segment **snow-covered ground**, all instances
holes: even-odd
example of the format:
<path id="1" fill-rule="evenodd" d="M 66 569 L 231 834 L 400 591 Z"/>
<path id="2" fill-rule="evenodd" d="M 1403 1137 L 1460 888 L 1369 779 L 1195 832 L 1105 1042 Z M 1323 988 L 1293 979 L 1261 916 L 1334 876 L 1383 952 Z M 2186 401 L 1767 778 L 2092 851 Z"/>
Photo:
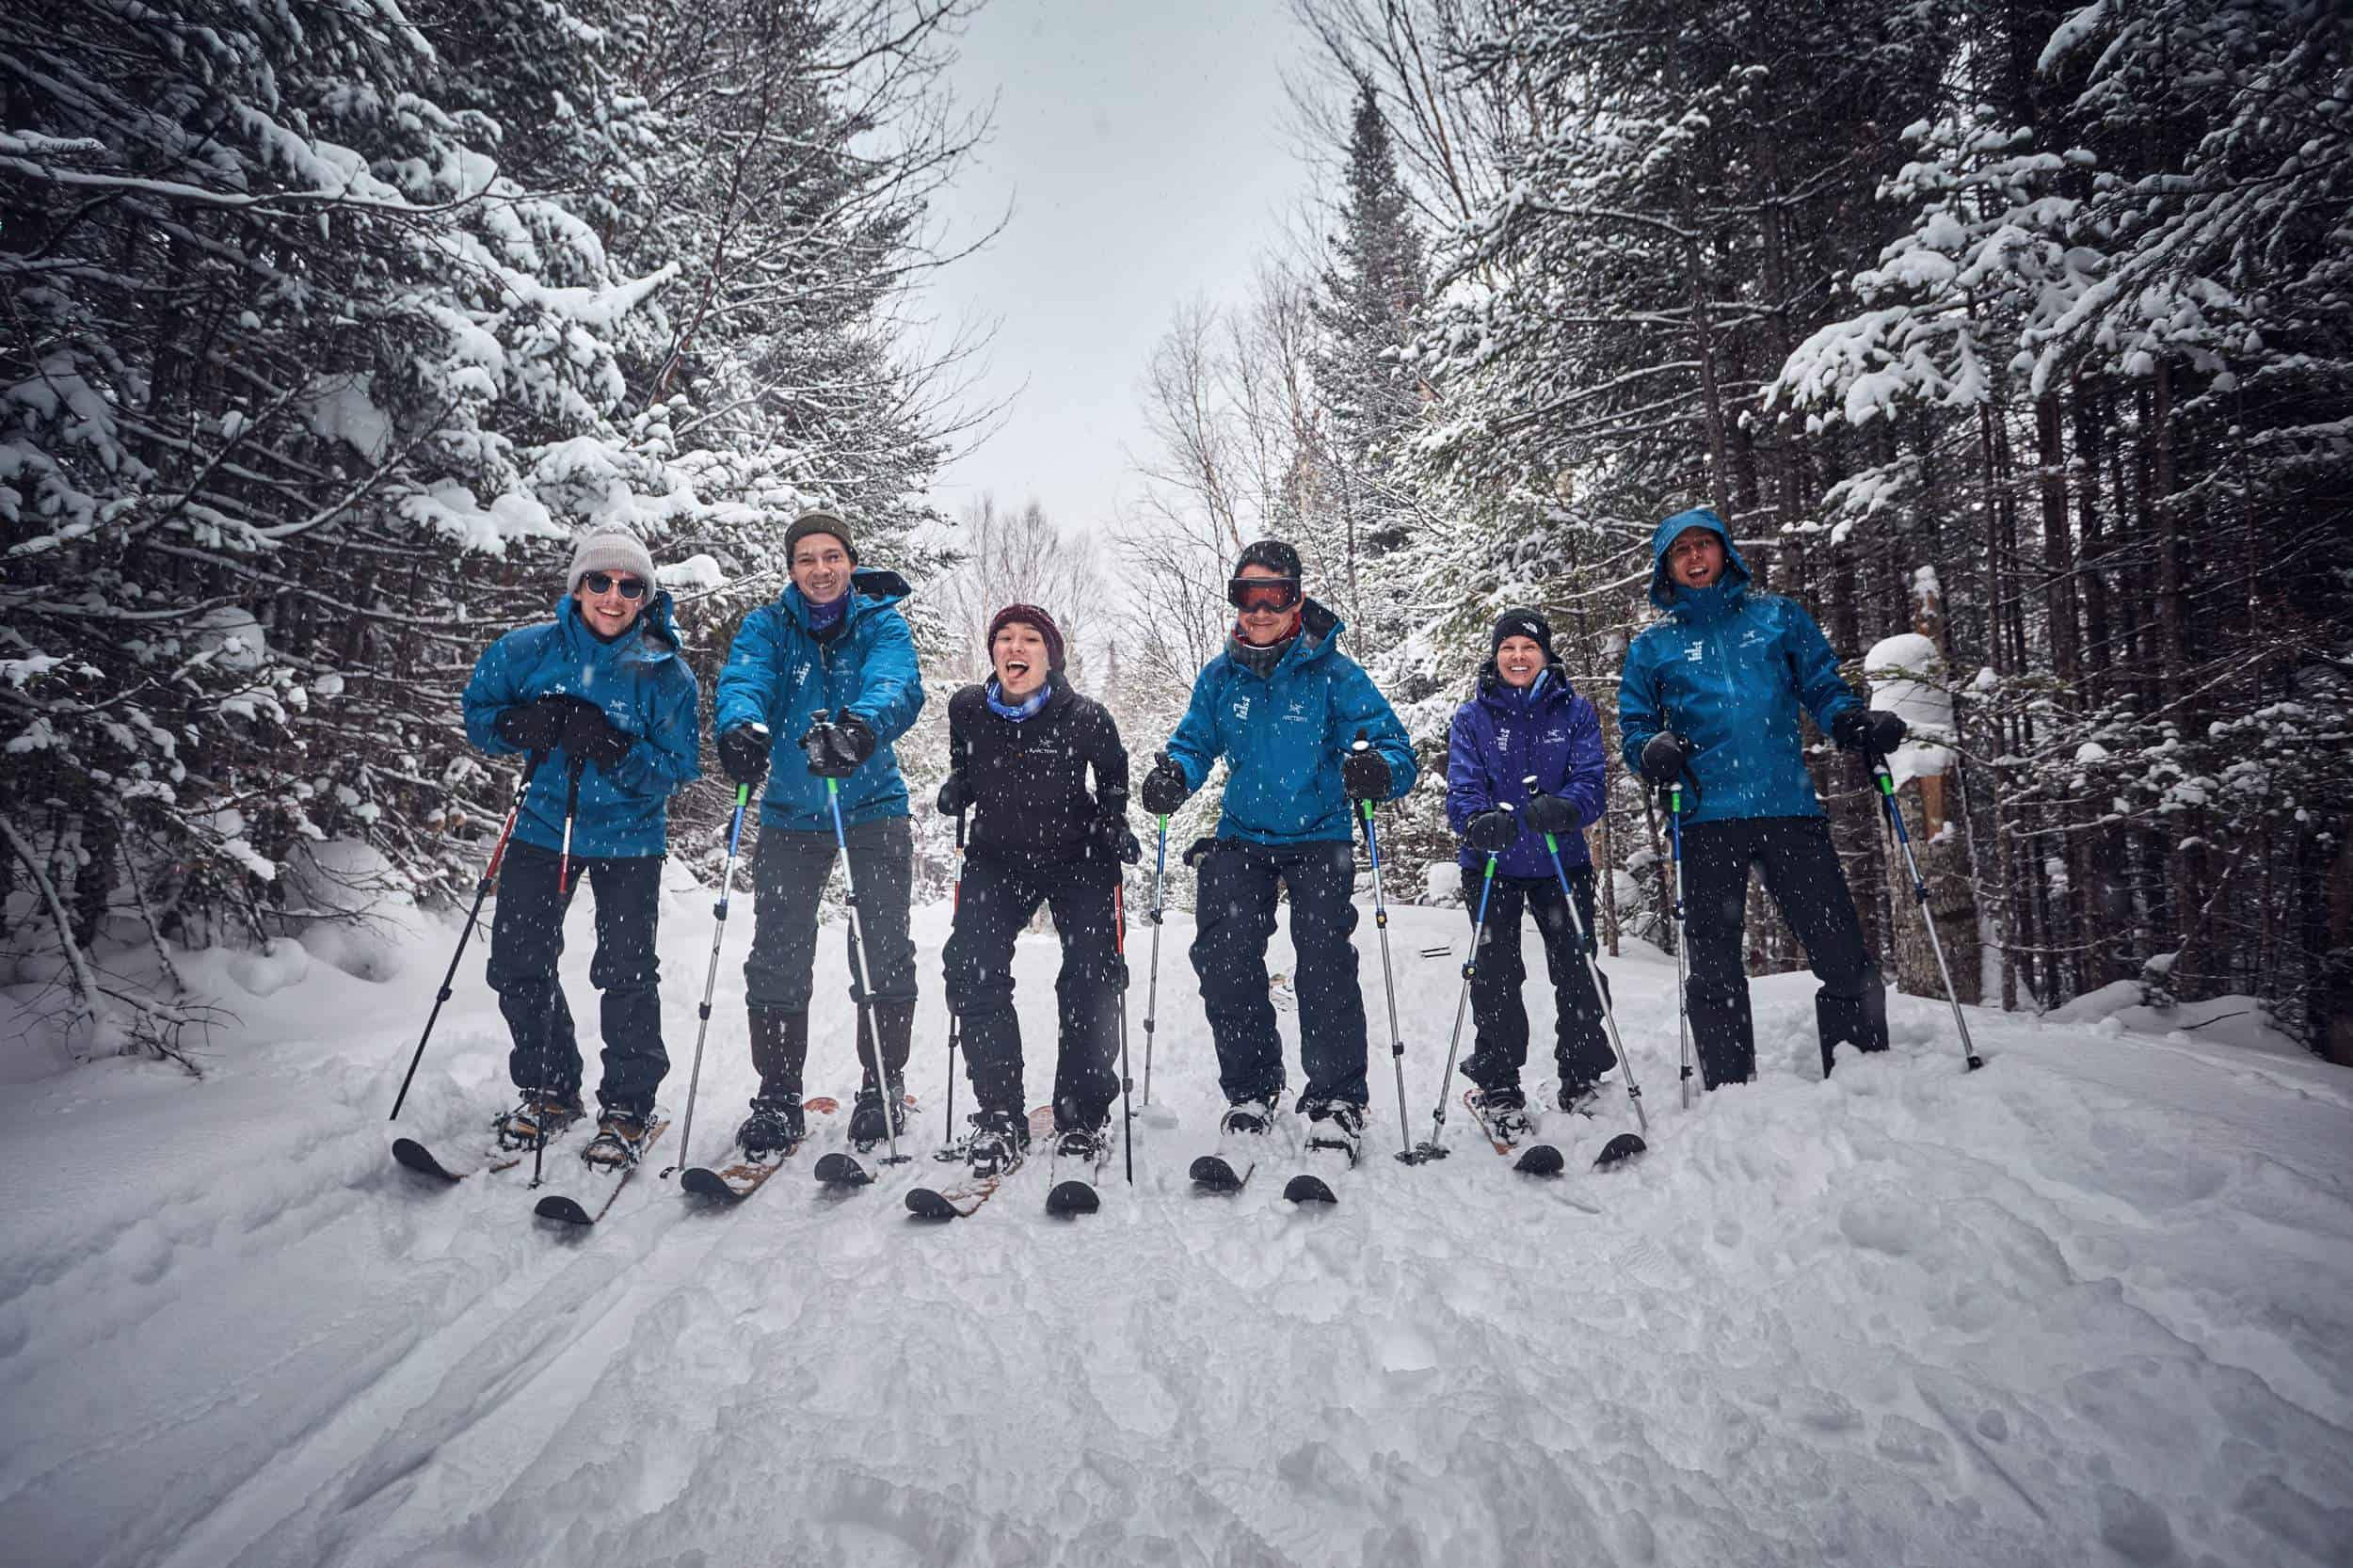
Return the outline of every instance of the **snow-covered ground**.
<path id="1" fill-rule="evenodd" d="M 1964 1075 L 1942 1002 L 1895 999 L 1896 1051 L 1818 1080 L 1804 977 L 1758 984 L 1762 1080 L 1679 1109 L 1672 964 L 1645 949 L 1609 963 L 1651 1115 L 1651 1154 L 1607 1176 L 1582 1168 L 1625 1110 L 1568 1131 L 1571 1175 L 1549 1184 L 1516 1176 L 1450 1118 L 1451 1160 L 1401 1166 L 1370 920 L 1359 933 L 1375 1032 L 1373 1153 L 1331 1209 L 1294 1210 L 1264 1175 L 1238 1198 L 1195 1195 L 1184 1169 L 1211 1138 L 1218 1096 L 1178 918 L 1161 959 L 1156 1125 L 1139 1126 L 1136 1181 L 1087 1221 L 1049 1221 L 1034 1164 L 972 1221 L 936 1228 L 904 1215 L 899 1191 L 930 1161 L 843 1200 L 791 1171 L 736 1211 L 700 1211 L 645 1171 L 595 1231 L 558 1233 L 533 1222 L 519 1174 L 431 1189 L 392 1165 L 385 1115 L 448 952 L 438 931 L 366 981 L 291 953 L 273 963 L 196 962 L 244 1016 L 200 1084 L 152 1064 L 113 1062 L 11 1087 L 0 1108 L 8 1178 L 0 1243 L 0 1559 L 13 1565 L 1037 1563 L 2346 1564 L 2353 1545 L 2353 1076 L 2305 1058 L 2098 1022 L 2054 1025 L 1973 1013 L 1986 1071 Z M 504 1100 L 504 1039 L 473 952 L 402 1123 L 427 1141 L 458 1142 Z M 1460 913 L 1393 912 L 1415 1137 L 1426 1136 L 1458 980 Z M 730 933 L 696 1144 L 714 1154 L 750 1085 L 737 979 L 749 902 Z M 682 1097 L 711 925 L 703 897 L 680 893 L 665 915 L 672 1106 Z M 925 996 L 914 1073 L 924 1148 L 938 1137 L 945 1022 L 936 979 L 946 910 L 920 914 Z M 1050 1082 L 1053 942 L 1026 938 L 1018 961 L 1033 1099 Z M 852 1087 L 839 940 L 826 941 L 812 1092 Z M 586 899 L 566 968 L 585 997 Z"/>

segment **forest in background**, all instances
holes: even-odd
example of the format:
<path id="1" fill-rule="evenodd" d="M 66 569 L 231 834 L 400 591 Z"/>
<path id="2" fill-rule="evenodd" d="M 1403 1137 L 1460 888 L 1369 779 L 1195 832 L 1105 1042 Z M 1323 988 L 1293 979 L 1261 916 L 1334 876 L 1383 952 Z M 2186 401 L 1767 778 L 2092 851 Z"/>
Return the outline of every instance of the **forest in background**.
<path id="1" fill-rule="evenodd" d="M 1242 299 L 1181 307 L 1142 382 L 1156 436 L 1142 504 L 1086 546 L 1122 609 L 1085 633 L 1092 674 L 1141 762 L 1223 634 L 1225 566 L 1250 536 L 1290 536 L 1434 769 L 1497 609 L 1538 604 L 1614 740 L 1615 664 L 1641 624 L 1652 525 L 1689 504 L 1715 506 L 1767 584 L 1812 606 L 1861 684 L 1866 650 L 1901 632 L 1926 637 L 1956 716 L 1940 776 L 1904 792 L 1966 1000 L 2042 1009 L 2121 981 L 2154 1001 L 2243 993 L 2316 1051 L 2353 1062 L 2353 23 L 2333 4 L 1598 3 L 1577 0 L 1293 0 L 1311 54 L 1291 104 L 1327 199 Z M 213 1014 L 173 974 L 172 947 L 280 941 L 388 891 L 435 902 L 471 891 L 509 787 L 463 740 L 455 697 L 482 643 L 541 614 L 575 527 L 613 520 L 648 538 L 706 677 L 742 614 L 778 589 L 781 525 L 817 501 L 853 517 L 868 561 L 904 571 L 933 672 L 968 676 L 971 606 L 1063 589 L 987 569 L 993 543 L 1051 525 L 1016 507 L 941 527 L 920 498 L 944 455 L 985 420 L 966 393 L 970 341 L 911 350 L 911 300 L 952 254 L 924 216 L 985 128 L 940 90 L 959 0 L 504 0 L 406 5 L 196 0 L 170 8 L 37 0 L 0 17 L 0 871 L 6 975 L 81 1055 L 135 1046 L 172 1053 Z M 1904 990 L 1938 990 L 1861 766 L 1820 743 L 1813 760 L 1866 918 Z M 1606 930 L 1665 941 L 1657 815 L 1620 772 L 1596 856 L 1616 869 Z M 1440 789 L 1425 785 L 1385 834 L 1393 893 L 1451 858 Z M 673 812 L 677 842 L 706 846 L 726 808 L 708 779 Z M 1754 969 L 1801 961 L 1761 899 L 1750 920 Z M 920 798 L 940 765 L 930 714 L 908 757 Z M 1212 790 L 1176 824 L 1176 847 L 1212 820 Z"/>

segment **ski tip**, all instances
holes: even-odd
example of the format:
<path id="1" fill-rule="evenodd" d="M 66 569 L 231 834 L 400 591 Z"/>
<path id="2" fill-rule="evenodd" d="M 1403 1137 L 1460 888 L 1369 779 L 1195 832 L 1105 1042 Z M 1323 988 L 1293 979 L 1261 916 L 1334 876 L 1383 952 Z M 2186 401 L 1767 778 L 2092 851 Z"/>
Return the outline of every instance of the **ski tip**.
<path id="1" fill-rule="evenodd" d="M 1193 1160 L 1189 1171 L 1190 1179 L 1198 1186 L 1211 1192 L 1225 1192 L 1237 1191 L 1242 1186 L 1242 1179 L 1224 1158 L 1212 1155 L 1206 1155 Z"/>
<path id="2" fill-rule="evenodd" d="M 1561 1151 L 1553 1145 L 1540 1144 L 1527 1147 L 1514 1163 L 1514 1169 L 1522 1174 L 1544 1177 L 1555 1176 L 1562 1173 L 1566 1164 Z"/>
<path id="3" fill-rule="evenodd" d="M 1594 1168 L 1602 1170 L 1611 1169 L 1646 1151 L 1647 1145 L 1642 1138 L 1633 1132 L 1624 1132 L 1610 1139 L 1594 1161 Z"/>
<path id="4" fill-rule="evenodd" d="M 1095 1189 L 1086 1183 L 1076 1180 L 1066 1180 L 1054 1187 L 1047 1198 L 1047 1212 L 1055 1215 L 1077 1215 L 1096 1212 L 1099 1208 L 1099 1197 Z"/>
<path id="5" fill-rule="evenodd" d="M 403 1168 L 421 1175 L 436 1177 L 452 1183 L 460 1178 L 441 1166 L 424 1146 L 413 1140 L 405 1137 L 394 1140 L 392 1151 L 394 1160 Z"/>
<path id="6" fill-rule="evenodd" d="M 819 1183 L 831 1187 L 861 1187 L 872 1181 L 872 1174 L 853 1156 L 840 1151 L 833 1151 L 821 1158 L 816 1164 L 814 1175 Z"/>
<path id="7" fill-rule="evenodd" d="M 1284 1197 L 1294 1204 L 1315 1203 L 1328 1205 L 1337 1204 L 1337 1196 L 1326 1183 L 1315 1176 L 1303 1174 L 1292 1177 L 1284 1190 Z"/>
<path id="8" fill-rule="evenodd" d="M 940 1192 L 928 1189 L 916 1189 L 907 1192 L 904 1199 L 905 1208 L 912 1216 L 928 1220 L 951 1220 L 960 1217 L 959 1211 Z"/>
<path id="9" fill-rule="evenodd" d="M 802 1109 L 805 1114 L 832 1114 L 838 1112 L 840 1108 L 839 1101 L 831 1096 L 818 1096 L 802 1101 Z"/>
<path id="10" fill-rule="evenodd" d="M 715 1170 L 695 1166 L 684 1171 L 680 1177 L 680 1188 L 683 1192 L 699 1198 L 730 1205 L 740 1200 L 740 1195 L 724 1181 Z"/>
<path id="11" fill-rule="evenodd" d="M 577 1201 L 568 1196 L 550 1195 L 540 1199 L 535 1207 L 535 1215 L 539 1218 L 577 1226 L 587 1226 L 593 1224 L 594 1219 Z"/>

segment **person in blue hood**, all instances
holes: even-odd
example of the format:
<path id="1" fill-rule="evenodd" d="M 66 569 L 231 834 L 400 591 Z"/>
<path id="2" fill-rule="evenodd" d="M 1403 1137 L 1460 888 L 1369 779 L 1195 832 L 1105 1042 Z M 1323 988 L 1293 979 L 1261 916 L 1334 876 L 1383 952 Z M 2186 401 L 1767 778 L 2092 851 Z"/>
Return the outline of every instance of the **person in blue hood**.
<path id="1" fill-rule="evenodd" d="M 753 1055 L 760 1084 L 738 1140 L 751 1156 L 787 1152 L 803 1137 L 802 1092 L 820 900 L 838 851 L 827 786 L 837 786 L 872 996 L 860 996 L 856 953 L 851 953 L 850 979 L 862 1080 L 848 1131 L 854 1145 L 871 1147 L 904 1124 L 902 1080 L 910 1048 L 918 989 L 909 920 L 913 871 L 908 793 L 891 744 L 913 725 L 924 701 L 913 635 L 898 605 L 911 590 L 897 572 L 859 569 L 848 523 L 832 513 L 812 510 L 792 522 L 785 538 L 790 584 L 776 600 L 749 614 L 737 632 L 718 681 L 716 725 L 725 771 L 739 785 L 766 784 L 754 861 L 755 936 L 744 968 Z M 878 1042 L 885 1081 L 877 1082 L 872 1065 Z"/>
<path id="2" fill-rule="evenodd" d="M 1227 590 L 1239 616 L 1225 649 L 1198 674 L 1187 712 L 1138 792 L 1146 812 L 1166 816 L 1204 784 L 1220 756 L 1228 769 L 1217 835 L 1196 868 L 1198 927 L 1191 951 L 1220 1061 L 1221 1083 L 1229 1104 L 1221 1129 L 1230 1139 L 1266 1133 L 1284 1087 L 1284 1065 L 1264 958 L 1275 927 L 1278 884 L 1289 892 L 1305 1085 L 1298 1107 L 1309 1119 L 1309 1144 L 1342 1146 L 1353 1160 L 1360 1145 L 1368 1096 L 1366 1018 L 1353 946 L 1355 803 L 1399 798 L 1414 786 L 1418 765 L 1403 727 L 1364 670 L 1337 650 L 1339 619 L 1303 593 L 1301 557 L 1288 543 L 1261 539 L 1242 551 Z"/>
<path id="3" fill-rule="evenodd" d="M 1623 757 L 1656 788 L 1684 782 L 1683 872 L 1689 975 L 1686 1005 L 1707 1088 L 1753 1077 L 1754 1045 L 1742 949 L 1747 888 L 1753 865 L 1801 943 L 1817 981 L 1817 1019 L 1825 1075 L 1841 1040 L 1869 1052 L 1887 1048 L 1884 991 L 1801 753 L 1801 708 L 1844 748 L 1883 755 L 1904 738 L 1903 721 L 1892 712 L 1870 711 L 1839 675 L 1836 657 L 1812 616 L 1793 600 L 1753 589 L 1750 573 L 1722 521 L 1710 511 L 1696 508 L 1667 518 L 1654 533 L 1651 599 L 1668 616 L 1635 638 L 1621 675 L 1619 708 Z"/>
<path id="4" fill-rule="evenodd" d="M 656 931 L 668 796 L 699 776 L 697 689 L 672 626 L 669 596 L 655 589 L 653 563 L 644 545 L 628 533 L 607 529 L 578 539 L 554 620 L 507 632 L 481 654 L 462 697 L 469 739 L 490 755 L 527 754 L 534 771 L 499 877 L 488 973 L 513 1037 L 508 1068 L 521 1103 L 499 1121 L 501 1142 L 517 1149 L 556 1133 L 582 1114 L 583 1064 L 572 1018 L 557 979 L 565 910 L 583 877 L 595 885 L 597 947 L 589 977 L 601 995 L 602 1066 L 600 1129 L 583 1157 L 608 1169 L 633 1163 L 642 1150 L 668 1061 L 662 1037 Z"/>
<path id="5" fill-rule="evenodd" d="M 1594 873 L 1583 829 L 1605 810 L 1605 759 L 1597 712 L 1572 690 L 1555 657 L 1550 624 L 1533 609 L 1511 609 L 1497 618 L 1474 697 L 1458 708 L 1449 731 L 1448 821 L 1464 840 L 1461 856 L 1467 905 L 1475 920 L 1490 851 L 1496 854 L 1495 874 L 1470 987 L 1477 1048 L 1463 1065 L 1490 1124 L 1514 1138 L 1533 1131 L 1520 1080 L 1530 1031 L 1520 991 L 1527 973 L 1520 954 L 1522 907 L 1534 914 L 1556 1000 L 1557 1105 L 1574 1112 L 1589 1101 L 1615 1060 L 1603 1031 L 1603 1002 L 1585 963 L 1594 927 Z M 1587 937 L 1582 951 L 1545 838 L 1552 834 Z"/>

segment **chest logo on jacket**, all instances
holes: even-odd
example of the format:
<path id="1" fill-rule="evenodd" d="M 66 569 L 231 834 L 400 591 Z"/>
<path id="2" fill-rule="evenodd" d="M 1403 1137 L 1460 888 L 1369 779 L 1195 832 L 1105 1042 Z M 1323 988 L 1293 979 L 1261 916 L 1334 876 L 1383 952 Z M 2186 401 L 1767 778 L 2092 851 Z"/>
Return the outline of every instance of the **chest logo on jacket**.
<path id="1" fill-rule="evenodd" d="M 1703 661 L 1705 650 L 1705 645 L 1704 641 L 1691 643 L 1685 650 L 1685 657 L 1688 662 L 1697 663 Z"/>
<path id="2" fill-rule="evenodd" d="M 1284 716 L 1285 722 L 1311 723 L 1311 718 L 1304 699 L 1294 698 L 1288 702 Z"/>
<path id="3" fill-rule="evenodd" d="M 1234 717 L 1238 720 L 1246 721 L 1248 717 L 1252 699 L 1244 696 L 1233 704 L 1232 711 Z"/>

